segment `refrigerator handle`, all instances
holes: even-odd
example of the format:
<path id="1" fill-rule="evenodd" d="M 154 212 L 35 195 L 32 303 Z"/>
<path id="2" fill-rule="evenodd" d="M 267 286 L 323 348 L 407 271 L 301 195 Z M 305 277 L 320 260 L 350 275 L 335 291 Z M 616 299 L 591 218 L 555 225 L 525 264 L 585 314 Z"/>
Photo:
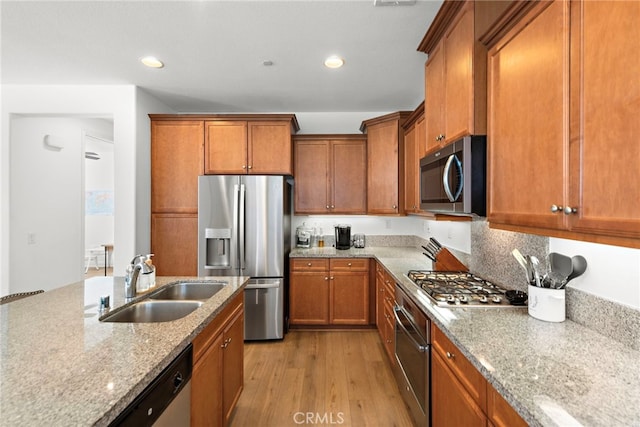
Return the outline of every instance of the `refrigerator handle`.
<path id="1" fill-rule="evenodd" d="M 238 261 L 238 254 L 236 251 L 238 250 L 239 234 L 238 224 L 239 210 L 239 185 L 235 183 L 233 193 L 233 206 L 232 241 L 232 247 L 235 249 L 232 251 L 232 255 L 231 268 L 239 268 Z"/>
<path id="2" fill-rule="evenodd" d="M 246 188 L 244 184 L 240 184 L 239 197 L 239 232 L 238 247 L 240 252 L 239 255 L 240 264 L 239 265 L 240 269 L 245 269 L 245 190 Z"/>

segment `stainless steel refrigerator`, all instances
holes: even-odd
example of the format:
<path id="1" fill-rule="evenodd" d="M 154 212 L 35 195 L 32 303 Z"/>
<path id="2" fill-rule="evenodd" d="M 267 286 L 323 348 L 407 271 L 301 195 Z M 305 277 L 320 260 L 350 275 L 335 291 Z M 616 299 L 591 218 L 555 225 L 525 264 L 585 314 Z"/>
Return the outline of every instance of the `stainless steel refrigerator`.
<path id="1" fill-rule="evenodd" d="M 203 276 L 251 276 L 245 292 L 245 340 L 281 339 L 284 335 L 285 294 L 288 271 L 288 258 L 290 250 L 291 186 L 284 176 L 221 175 L 199 176 L 198 223 L 198 275 Z"/>

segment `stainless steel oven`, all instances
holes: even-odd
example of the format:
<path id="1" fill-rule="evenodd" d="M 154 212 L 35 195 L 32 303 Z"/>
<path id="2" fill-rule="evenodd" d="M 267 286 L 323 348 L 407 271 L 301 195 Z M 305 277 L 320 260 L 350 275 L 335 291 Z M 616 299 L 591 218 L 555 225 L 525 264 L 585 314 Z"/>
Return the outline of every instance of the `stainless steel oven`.
<path id="1" fill-rule="evenodd" d="M 422 426 L 429 426 L 430 422 L 430 322 L 427 317 L 407 295 L 403 290 L 396 286 L 396 305 L 394 309 L 396 321 L 395 338 L 395 354 L 398 368 L 396 374 L 400 390 L 405 402 L 408 406 L 417 425 Z"/>

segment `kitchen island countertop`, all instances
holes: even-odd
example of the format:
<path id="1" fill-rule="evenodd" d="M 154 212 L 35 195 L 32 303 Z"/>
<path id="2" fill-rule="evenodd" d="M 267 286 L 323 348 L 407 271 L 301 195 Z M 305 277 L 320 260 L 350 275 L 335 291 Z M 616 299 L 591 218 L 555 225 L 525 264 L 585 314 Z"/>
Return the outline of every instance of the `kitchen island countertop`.
<path id="1" fill-rule="evenodd" d="M 0 306 L 0 426 L 31 426 L 108 425 L 198 334 L 245 285 L 249 277 L 158 277 L 156 289 L 164 285 L 181 281 L 226 280 L 229 284 L 186 317 L 171 322 L 151 323 L 116 323 L 99 321 L 98 304 L 100 296 L 110 295 L 112 311 L 125 304 L 124 291 L 124 277 L 95 277 Z"/>
<path id="2" fill-rule="evenodd" d="M 529 316 L 526 308 L 457 308 L 439 307 L 433 304 L 405 274 L 412 269 L 432 270 L 432 263 L 416 247 L 366 247 L 361 249 L 338 250 L 324 247 L 307 249 L 295 248 L 290 257 L 369 257 L 377 259 L 403 288 L 494 387 L 514 408 L 529 425 L 536 426 L 640 426 L 640 353 L 590 329 L 569 320 L 558 323 L 545 322 Z M 501 284 L 507 288 L 514 288 L 508 284 Z"/>

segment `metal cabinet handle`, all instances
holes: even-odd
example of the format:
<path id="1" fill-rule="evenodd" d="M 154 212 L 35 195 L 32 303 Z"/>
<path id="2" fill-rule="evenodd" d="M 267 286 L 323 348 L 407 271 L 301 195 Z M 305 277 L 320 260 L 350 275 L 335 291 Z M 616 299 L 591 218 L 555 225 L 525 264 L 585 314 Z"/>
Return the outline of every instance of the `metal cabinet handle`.
<path id="1" fill-rule="evenodd" d="M 249 164 L 248 169 L 252 169 L 252 166 L 250 165 Z"/>
<path id="2" fill-rule="evenodd" d="M 330 206 L 328 205 L 326 205 L 326 209 L 330 209 Z"/>
<path id="3" fill-rule="evenodd" d="M 568 215 L 577 213 L 577 208 L 573 208 L 568 206 L 564 208 L 564 211 L 565 215 Z"/>
<path id="4" fill-rule="evenodd" d="M 242 165 L 242 169 L 246 169 L 246 165 Z"/>
<path id="5" fill-rule="evenodd" d="M 394 204 L 393 206 L 392 204 L 392 209 L 396 209 L 397 207 L 398 206 Z"/>
<path id="6" fill-rule="evenodd" d="M 350 263 L 349 261 L 348 266 L 351 267 L 352 265 L 351 261 Z"/>
<path id="7" fill-rule="evenodd" d="M 558 205 L 553 204 L 550 209 L 552 213 L 556 213 L 562 211 L 563 209 L 563 207 Z"/>
<path id="8" fill-rule="evenodd" d="M 325 281 L 329 280 L 329 277 L 325 277 L 324 280 L 327 280 Z"/>
<path id="9" fill-rule="evenodd" d="M 455 354 L 448 352 L 446 352 L 446 355 L 448 359 L 452 359 L 455 358 Z"/>
<path id="10" fill-rule="evenodd" d="M 334 280 L 334 277 L 332 276 L 330 276 L 330 280 Z"/>

